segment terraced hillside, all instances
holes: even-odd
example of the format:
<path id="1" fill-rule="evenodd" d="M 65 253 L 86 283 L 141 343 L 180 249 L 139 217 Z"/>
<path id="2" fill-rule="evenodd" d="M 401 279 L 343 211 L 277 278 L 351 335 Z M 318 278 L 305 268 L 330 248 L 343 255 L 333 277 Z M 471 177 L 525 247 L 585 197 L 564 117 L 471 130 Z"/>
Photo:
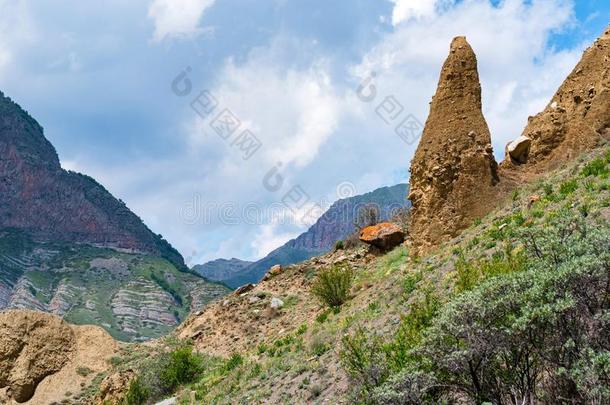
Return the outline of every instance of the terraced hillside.
<path id="1" fill-rule="evenodd" d="M 24 232 L 16 230 L 5 230 L 0 233 L 0 309 L 12 308 L 40 310 L 58 315 L 75 324 L 93 324 L 102 326 L 114 337 L 121 340 L 144 340 L 166 334 L 178 325 L 192 309 L 196 310 L 230 291 L 224 286 L 206 281 L 196 275 L 179 271 L 176 267 L 165 259 L 145 254 L 127 253 L 84 245 L 33 242 Z"/>

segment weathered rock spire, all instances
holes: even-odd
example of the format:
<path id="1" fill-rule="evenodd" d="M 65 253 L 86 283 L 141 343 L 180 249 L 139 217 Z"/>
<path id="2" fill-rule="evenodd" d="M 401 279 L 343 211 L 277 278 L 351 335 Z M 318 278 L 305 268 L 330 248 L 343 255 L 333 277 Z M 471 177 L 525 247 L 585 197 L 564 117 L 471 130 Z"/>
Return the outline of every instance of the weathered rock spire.
<path id="1" fill-rule="evenodd" d="M 437 90 L 432 100 L 429 114 L 420 143 L 411 164 L 410 191 L 409 198 L 413 204 L 411 215 L 410 235 L 416 253 L 423 253 L 438 244 L 455 236 L 476 218 L 486 214 L 496 197 L 496 185 L 499 181 L 496 162 L 493 156 L 489 129 L 482 113 L 481 90 L 477 68 L 477 59 L 472 49 L 464 37 L 457 37 L 452 41 L 449 55 L 442 68 Z"/>

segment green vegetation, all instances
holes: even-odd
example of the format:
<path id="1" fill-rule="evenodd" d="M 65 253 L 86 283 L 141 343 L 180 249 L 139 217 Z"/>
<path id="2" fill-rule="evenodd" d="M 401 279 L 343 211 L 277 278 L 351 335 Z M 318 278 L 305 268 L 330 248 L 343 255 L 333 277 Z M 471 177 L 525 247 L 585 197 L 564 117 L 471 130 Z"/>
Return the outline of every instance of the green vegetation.
<path id="1" fill-rule="evenodd" d="M 544 228 L 524 228 L 518 232 L 517 241 L 524 250 L 514 254 L 510 247 L 490 260 L 468 261 L 461 256 L 456 264 L 456 276 L 454 292 L 444 304 L 430 292 L 425 292 L 402 321 L 400 327 L 391 338 L 382 338 L 360 329 L 344 338 L 341 359 L 354 384 L 356 397 L 362 402 L 380 404 L 452 403 L 461 400 L 476 403 L 532 403 L 540 401 L 552 403 L 605 403 L 610 401 L 610 349 L 608 345 L 610 325 L 610 228 L 605 222 L 587 223 L 579 213 L 563 209 L 551 216 Z"/>
<path id="2" fill-rule="evenodd" d="M 150 396 L 150 392 L 146 386 L 144 385 L 139 377 L 138 377 L 130 382 L 128 390 L 125 396 L 121 402 L 121 405 L 140 405 L 145 404 L 149 397 Z"/>
<path id="3" fill-rule="evenodd" d="M 181 404 L 188 404 L 193 391 L 196 403 L 320 403 L 324 401 L 359 404 L 439 404 L 462 403 L 495 404 L 535 403 L 562 404 L 610 404 L 610 226 L 607 221 L 610 214 L 610 184 L 604 173 L 610 158 L 610 152 L 602 158 L 582 160 L 513 193 L 506 205 L 478 220 L 452 243 L 425 257 L 410 258 L 404 246 L 369 262 L 368 257 L 354 265 L 358 274 L 346 267 L 334 266 L 319 270 L 314 263 L 301 268 L 301 281 L 297 272 L 288 275 L 312 289 L 311 294 L 322 302 L 324 309 L 308 318 L 301 316 L 314 310 L 307 296 L 290 289 L 282 313 L 266 319 L 257 303 L 248 307 L 254 319 L 263 323 L 263 337 L 256 328 L 245 337 L 257 340 L 251 347 L 238 343 L 233 348 L 241 351 L 226 358 L 199 355 L 201 368 L 191 382 L 177 383 L 173 393 Z M 162 375 L 169 363 L 166 359 L 178 346 L 169 345 L 169 350 L 141 359 L 140 379 L 151 401 L 161 398 L 158 381 L 148 374 Z M 133 362 L 117 363 L 117 367 L 132 367 Z M 346 399 L 341 387 L 350 389 Z M 346 373 L 349 381 L 343 384 Z"/>
<path id="4" fill-rule="evenodd" d="M 348 266 L 342 266 L 334 265 L 319 272 L 311 288 L 311 292 L 315 296 L 324 304 L 331 308 L 338 308 L 348 300 L 351 287 L 353 282 L 354 276 L 352 269 Z"/>

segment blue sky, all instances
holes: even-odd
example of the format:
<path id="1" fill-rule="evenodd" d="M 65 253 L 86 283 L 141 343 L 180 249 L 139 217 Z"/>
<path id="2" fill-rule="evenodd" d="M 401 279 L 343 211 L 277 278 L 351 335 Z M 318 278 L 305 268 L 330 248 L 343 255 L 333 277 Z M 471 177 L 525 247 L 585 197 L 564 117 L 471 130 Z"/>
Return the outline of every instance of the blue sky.
<path id="1" fill-rule="evenodd" d="M 341 197 L 408 180 L 408 164 L 417 144 L 403 141 L 375 110 L 389 96 L 402 105 L 402 113 L 423 122 L 452 36 L 466 35 L 477 54 L 483 88 L 484 113 L 491 128 L 496 155 L 501 160 L 505 143 L 519 135 L 529 116 L 541 110 L 583 52 L 610 22 L 610 2 L 603 0 L 212 0 L 109 0 L 100 5 L 82 1 L 0 0 L 0 88 L 36 117 L 59 152 L 63 167 L 92 175 L 139 214 L 154 231 L 165 235 L 192 264 L 219 257 L 257 258 L 308 228 L 319 210 Z M 240 121 L 240 129 L 226 141 L 210 128 L 212 117 L 200 118 L 189 105 L 205 89 L 219 102 L 214 114 L 228 108 Z M 245 128 L 255 135 L 262 145 L 248 161 L 232 142 Z M 356 88 L 373 71 L 377 97 L 367 104 L 356 95 Z M 182 98 L 172 92 L 171 82 L 188 66 L 192 91 Z M 262 180 L 280 161 L 281 189 L 273 192 Z M 290 206 L 295 189 L 305 204 L 301 207 Z"/>

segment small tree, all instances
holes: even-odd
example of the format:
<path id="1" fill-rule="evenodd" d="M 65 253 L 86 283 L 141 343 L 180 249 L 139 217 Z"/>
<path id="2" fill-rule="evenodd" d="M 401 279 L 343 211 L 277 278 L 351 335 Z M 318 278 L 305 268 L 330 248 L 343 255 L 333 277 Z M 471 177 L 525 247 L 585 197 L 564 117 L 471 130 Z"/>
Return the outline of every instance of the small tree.
<path id="1" fill-rule="evenodd" d="M 354 222 L 354 225 L 358 231 L 369 226 L 376 225 L 380 220 L 380 216 L 379 207 L 374 204 L 367 204 L 359 209 Z"/>

